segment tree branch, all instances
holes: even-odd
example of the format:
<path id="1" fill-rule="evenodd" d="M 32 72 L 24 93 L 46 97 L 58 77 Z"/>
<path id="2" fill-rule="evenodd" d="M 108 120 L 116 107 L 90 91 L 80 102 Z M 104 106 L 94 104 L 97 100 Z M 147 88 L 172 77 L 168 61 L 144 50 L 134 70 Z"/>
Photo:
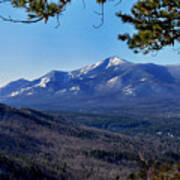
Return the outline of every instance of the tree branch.
<path id="1" fill-rule="evenodd" d="M 99 25 L 93 25 L 94 28 L 97 29 L 101 27 L 104 23 L 104 2 L 102 5 L 101 12 L 100 13 L 95 11 L 96 14 L 100 16 L 101 16 L 101 21 Z"/>
<path id="2" fill-rule="evenodd" d="M 44 19 L 42 18 L 44 17 L 41 17 L 35 20 L 18 20 L 12 19 L 9 15 L 9 18 L 3 17 L 5 16 L 0 15 L 0 19 L 4 20 L 3 21 L 17 23 L 22 23 L 29 24 L 36 23 Z"/>

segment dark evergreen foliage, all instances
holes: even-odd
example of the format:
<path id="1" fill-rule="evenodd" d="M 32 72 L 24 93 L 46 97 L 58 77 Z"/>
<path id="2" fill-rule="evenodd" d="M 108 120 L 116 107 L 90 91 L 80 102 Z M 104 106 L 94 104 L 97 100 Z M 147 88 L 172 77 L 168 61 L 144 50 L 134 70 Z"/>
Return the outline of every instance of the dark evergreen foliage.
<path id="1" fill-rule="evenodd" d="M 120 12 L 116 15 L 125 23 L 129 23 L 133 25 L 136 31 L 132 34 L 128 33 L 122 34 L 119 35 L 119 39 L 123 41 L 127 41 L 129 48 L 134 50 L 135 54 L 142 51 L 145 55 L 151 51 L 156 51 L 161 49 L 167 46 L 174 46 L 175 42 L 179 43 L 180 39 L 180 0 L 138 0 L 131 9 L 131 14 L 127 14 Z M 20 22 L 23 23 L 35 23 L 44 20 L 46 24 L 50 17 L 57 17 L 57 21 L 59 26 L 59 17 L 68 5 L 72 0 L 61 0 L 57 1 L 39 0 L 1 0 L 0 3 L 8 3 L 12 4 L 14 8 L 20 8 L 24 9 L 27 13 L 27 20 L 18 20 L 10 18 L 11 17 L 7 18 L 1 15 L 0 16 L 4 21 L 8 21 L 16 23 Z M 97 28 L 104 24 L 104 4 L 106 4 L 108 0 L 96 0 L 96 2 L 102 6 L 102 12 L 97 14 L 102 17 L 100 25 L 94 27 Z"/>
<path id="2" fill-rule="evenodd" d="M 125 14 L 121 12 L 117 14 L 121 19 L 124 23 L 129 23 L 133 25 L 136 31 L 132 34 L 127 33 L 119 35 L 119 39 L 123 41 L 127 41 L 127 43 L 130 49 L 134 49 L 134 52 L 137 53 L 143 51 L 144 55 L 148 53 L 155 50 L 156 51 L 170 45 L 174 46 L 175 42 L 180 42 L 180 0 L 139 0 L 134 5 L 131 10 L 131 14 Z"/>

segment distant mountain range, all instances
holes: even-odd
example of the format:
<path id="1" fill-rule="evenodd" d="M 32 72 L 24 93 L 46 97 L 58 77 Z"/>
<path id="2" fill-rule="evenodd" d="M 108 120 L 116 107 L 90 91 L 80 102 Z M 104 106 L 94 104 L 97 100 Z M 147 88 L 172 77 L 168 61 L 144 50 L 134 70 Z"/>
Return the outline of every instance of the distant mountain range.
<path id="1" fill-rule="evenodd" d="M 21 79 L 10 83 L 4 87 L 0 88 L 0 101 L 7 104 L 19 107 L 28 107 L 46 110 L 66 110 L 104 112 L 118 111 L 133 109 L 142 109 L 142 107 L 148 108 L 153 105 L 158 106 L 157 101 L 162 109 L 167 103 L 170 109 L 175 108 L 179 113 L 180 97 L 180 66 L 164 66 L 152 64 L 136 64 L 120 59 L 117 57 L 111 57 L 95 64 L 84 67 L 80 69 L 68 72 L 58 71 L 52 71 L 41 77 L 32 81 Z"/>

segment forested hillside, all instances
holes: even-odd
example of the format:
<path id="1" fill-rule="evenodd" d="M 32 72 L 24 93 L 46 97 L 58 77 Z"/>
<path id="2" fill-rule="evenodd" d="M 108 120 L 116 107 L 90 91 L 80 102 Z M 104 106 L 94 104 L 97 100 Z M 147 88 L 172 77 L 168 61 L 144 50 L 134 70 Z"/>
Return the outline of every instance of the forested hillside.
<path id="1" fill-rule="evenodd" d="M 142 155 L 147 161 L 156 160 L 160 162 L 174 163 L 180 161 L 180 145 L 172 138 L 166 138 L 163 140 L 160 138 L 142 138 L 129 134 L 129 136 L 118 133 L 102 130 L 95 128 L 86 126 L 79 123 L 73 123 L 72 114 L 69 113 L 69 117 L 67 119 L 67 113 L 58 114 L 44 113 L 29 109 L 17 109 L 1 104 L 0 107 L 0 148 L 1 154 L 0 163 L 2 164 L 0 173 L 2 177 L 22 179 L 26 177 L 37 179 L 111 179 L 120 177 L 120 179 L 126 179 L 131 173 L 135 173 L 139 168 L 140 170 L 139 162 L 142 162 Z M 86 116 L 83 117 L 86 121 Z M 77 117 L 73 120 L 76 121 Z"/>

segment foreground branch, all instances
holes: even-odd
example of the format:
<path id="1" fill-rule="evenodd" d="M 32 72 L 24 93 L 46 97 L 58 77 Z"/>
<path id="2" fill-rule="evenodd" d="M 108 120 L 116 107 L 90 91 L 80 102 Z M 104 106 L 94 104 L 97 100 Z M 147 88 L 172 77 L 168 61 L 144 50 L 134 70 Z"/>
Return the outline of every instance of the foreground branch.
<path id="1" fill-rule="evenodd" d="M 36 23 L 44 19 L 43 18 L 43 17 L 38 18 L 40 19 L 32 20 L 17 20 L 10 18 L 12 17 L 7 18 L 3 16 L 0 15 L 0 19 L 4 20 L 3 21 L 16 23 L 20 23 L 29 24 Z"/>

